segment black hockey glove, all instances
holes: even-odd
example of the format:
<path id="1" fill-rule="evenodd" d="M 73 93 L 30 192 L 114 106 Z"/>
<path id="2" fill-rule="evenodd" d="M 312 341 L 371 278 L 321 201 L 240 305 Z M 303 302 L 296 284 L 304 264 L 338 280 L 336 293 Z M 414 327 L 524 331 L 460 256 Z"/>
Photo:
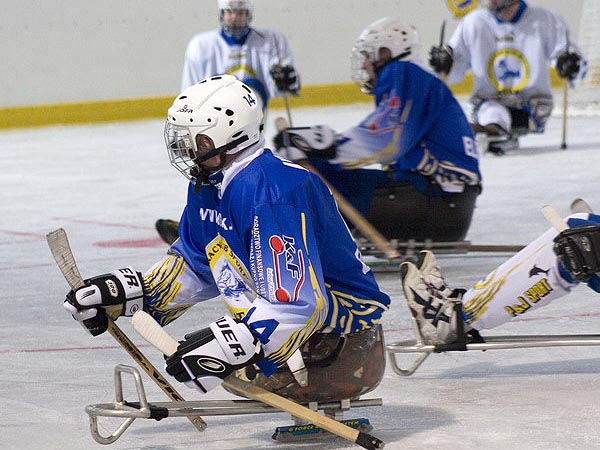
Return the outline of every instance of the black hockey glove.
<path id="1" fill-rule="evenodd" d="M 300 83 L 299 78 L 293 66 L 288 65 L 284 66 L 278 64 L 271 67 L 270 73 L 275 85 L 280 92 L 287 92 L 297 96 L 300 89 Z"/>
<path id="2" fill-rule="evenodd" d="M 263 358 L 264 353 L 261 345 L 245 323 L 239 322 L 228 316 L 224 316 L 211 324 L 206 328 L 185 336 L 185 340 L 179 344 L 177 352 L 166 358 L 166 371 L 178 381 L 205 393 L 221 384 L 224 379 L 233 372 L 251 364 Z"/>
<path id="3" fill-rule="evenodd" d="M 94 336 L 104 333 L 107 329 L 108 323 L 108 313 L 111 317 L 126 316 L 131 316 L 138 310 L 143 309 L 144 298 L 143 289 L 143 278 L 141 273 L 136 271 L 129 266 L 112 272 L 85 280 L 86 286 L 76 290 L 67 292 L 64 308 L 90 333 Z"/>
<path id="4" fill-rule="evenodd" d="M 563 52 L 558 56 L 556 64 L 556 69 L 560 77 L 564 79 L 574 80 L 580 69 L 581 58 L 578 54 L 569 52 Z"/>
<path id="5" fill-rule="evenodd" d="M 436 73 L 447 74 L 449 73 L 453 64 L 453 53 L 451 48 L 447 46 L 433 46 L 430 51 L 429 56 L 429 63 L 432 68 Z"/>
<path id="6" fill-rule="evenodd" d="M 597 273 L 600 273 L 600 225 L 587 225 L 567 229 L 558 234 L 554 240 L 554 251 L 557 255 L 560 261 L 575 280 L 588 283 L 592 289 L 596 290 L 600 289 L 600 285 Z"/>
<path id="7" fill-rule="evenodd" d="M 331 159 L 335 157 L 337 153 L 336 132 L 327 125 L 317 125 L 310 127 L 302 127 L 288 128 L 278 133 L 273 140 L 276 149 L 286 157 L 291 160 L 305 159 L 307 156 L 316 158 L 327 159 Z"/>

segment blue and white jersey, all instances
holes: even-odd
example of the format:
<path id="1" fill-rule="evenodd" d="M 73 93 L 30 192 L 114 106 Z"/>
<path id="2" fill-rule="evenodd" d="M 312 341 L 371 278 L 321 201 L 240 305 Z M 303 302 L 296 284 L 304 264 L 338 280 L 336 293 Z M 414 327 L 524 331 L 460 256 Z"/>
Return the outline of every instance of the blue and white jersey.
<path id="1" fill-rule="evenodd" d="M 194 186 L 190 184 L 187 203 L 179 225 L 180 237 L 164 260 L 156 264 L 146 275 L 146 309 L 161 323 L 166 323 L 179 315 L 192 304 L 222 294 L 233 316 L 244 321 L 263 344 L 266 358 L 258 364 L 267 375 L 284 363 L 297 348 L 316 332 L 349 333 L 371 327 L 389 306 L 390 298 L 379 290 L 373 274 L 362 261 L 358 249 L 339 212 L 330 191 L 318 177 L 294 163 L 280 158 L 259 146 L 242 154 L 222 174 L 217 185 L 203 185 L 198 193 L 194 193 Z"/>
<path id="2" fill-rule="evenodd" d="M 193 37 L 186 48 L 182 79 L 181 91 L 194 84 L 208 77 L 220 74 L 231 74 L 252 88 L 260 95 L 265 108 L 269 99 L 281 95 L 274 84 L 269 73 L 270 68 L 275 64 L 294 65 L 293 55 L 288 40 L 284 34 L 274 30 L 250 28 L 249 33 L 240 40 L 236 40 L 226 35 L 221 29 L 200 33 Z"/>
<path id="3" fill-rule="evenodd" d="M 474 95 L 483 99 L 499 98 L 506 105 L 520 108 L 533 96 L 543 96 L 551 98 L 552 94 L 548 69 L 550 65 L 555 66 L 557 56 L 567 48 L 568 29 L 562 18 L 544 8 L 527 6 L 525 2 L 521 1 L 520 9 L 510 22 L 501 21 L 487 9 L 478 9 L 464 17 L 448 42 L 453 51 L 454 62 L 448 77 L 448 84 L 457 83 L 463 79 L 467 71 L 471 70 L 474 77 Z M 587 69 L 587 62 L 582 59 L 579 73 L 573 84 L 585 76 Z M 569 50 L 580 54 L 575 44 L 570 41 Z"/>
<path id="4" fill-rule="evenodd" d="M 375 91 L 376 109 L 358 125 L 342 133 L 338 139 L 337 156 L 330 162 L 340 164 L 348 168 L 360 168 L 374 163 L 387 164 L 399 180 L 405 175 L 408 180 L 411 174 L 418 174 L 435 179 L 445 192 L 462 192 L 465 185 L 477 185 L 481 183 L 478 160 L 479 156 L 473 133 L 464 112 L 447 86 L 432 73 L 411 62 L 397 61 L 384 66 L 378 74 Z"/>

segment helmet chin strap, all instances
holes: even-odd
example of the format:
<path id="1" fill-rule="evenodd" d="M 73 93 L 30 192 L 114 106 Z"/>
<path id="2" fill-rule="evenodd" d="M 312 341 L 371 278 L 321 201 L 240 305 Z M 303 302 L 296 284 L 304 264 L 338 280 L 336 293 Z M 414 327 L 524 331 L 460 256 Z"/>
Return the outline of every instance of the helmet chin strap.
<path id="1" fill-rule="evenodd" d="M 226 163 L 226 155 L 228 151 L 236 147 L 250 138 L 246 135 L 245 135 L 227 144 L 208 152 L 201 157 L 194 159 L 195 166 L 190 170 L 190 175 L 196 178 L 194 193 L 198 193 L 202 184 L 208 184 L 210 175 L 223 169 Z M 202 165 L 202 163 L 216 156 L 219 156 L 219 165 L 213 168 L 208 169 Z"/>
<path id="2" fill-rule="evenodd" d="M 393 62 L 403 59 L 413 53 L 409 50 L 389 59 L 379 66 L 375 66 L 375 72 L 377 76 L 381 70 L 386 66 Z M 362 92 L 366 94 L 372 95 L 375 88 L 376 81 L 372 79 L 368 79 L 363 85 Z"/>

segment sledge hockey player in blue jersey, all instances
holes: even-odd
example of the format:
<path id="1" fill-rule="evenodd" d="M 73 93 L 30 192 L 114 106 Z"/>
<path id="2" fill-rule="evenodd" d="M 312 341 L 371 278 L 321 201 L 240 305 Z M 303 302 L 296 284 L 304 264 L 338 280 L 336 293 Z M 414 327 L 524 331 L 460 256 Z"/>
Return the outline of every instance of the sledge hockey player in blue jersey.
<path id="1" fill-rule="evenodd" d="M 417 31 L 397 18 L 383 18 L 366 27 L 359 36 L 352 51 L 351 63 L 354 79 L 364 92 L 375 96 L 375 110 L 356 126 L 338 134 L 325 125 L 309 127 L 289 128 L 276 136 L 275 143 L 281 153 L 294 160 L 305 158 L 385 236 L 390 239 L 409 240 L 459 241 L 464 238 L 471 222 L 476 199 L 481 191 L 481 178 L 478 161 L 478 151 L 470 125 L 459 104 L 445 84 L 421 64 Z M 383 165 L 383 171 L 365 168 L 374 164 Z"/>
<path id="2" fill-rule="evenodd" d="M 474 74 L 474 88 L 472 97 L 474 128 L 480 135 L 488 151 L 499 155 L 518 147 L 518 136 L 529 133 L 542 133 L 553 108 L 552 92 L 548 70 L 549 66 L 555 67 L 559 76 L 568 81 L 573 88 L 587 73 L 587 62 L 575 44 L 571 42 L 568 28 L 562 18 L 541 7 L 530 7 L 522 0 L 488 0 L 488 7 L 472 11 L 463 18 L 447 44 L 431 49 L 429 62 L 436 72 L 446 74 L 448 84 L 460 82 L 469 70 Z"/>
<path id="3" fill-rule="evenodd" d="M 295 68 L 293 54 L 287 37 L 279 31 L 268 29 L 258 29 L 251 26 L 253 15 L 253 0 L 217 0 L 221 28 L 197 34 L 190 40 L 186 49 L 182 74 L 181 91 L 204 79 L 217 74 L 230 74 L 235 76 L 253 89 L 261 97 L 263 108 L 267 109 L 268 101 L 272 98 L 298 94 L 300 89 L 300 79 Z M 170 219 L 158 219 L 155 225 L 159 234 L 164 241 L 171 245 L 178 237 L 178 222 Z"/>
<path id="4" fill-rule="evenodd" d="M 93 336 L 107 330 L 106 305 L 122 305 L 122 315 L 130 316 L 139 308 L 149 313 L 162 325 L 170 323 L 195 304 L 222 295 L 229 310 L 229 314 L 184 338 L 175 354 L 167 359 L 166 370 L 178 380 L 205 392 L 219 385 L 226 376 L 242 369 L 246 377 L 270 390 L 298 401 L 329 401 L 355 398 L 375 388 L 383 377 L 385 365 L 380 318 L 390 305 L 390 298 L 380 291 L 372 272 L 363 262 L 351 235 L 338 211 L 331 193 L 319 177 L 292 162 L 280 158 L 264 147 L 262 103 L 251 88 L 229 74 L 209 78 L 189 87 L 178 96 L 169 110 L 164 135 L 171 163 L 190 181 L 187 202 L 181 218 L 180 237 L 163 259 L 151 267 L 144 275 L 129 267 L 87 280 L 87 286 L 68 293 L 64 306 Z M 289 367 L 308 374 L 307 379 L 297 380 Z M 299 363 L 285 364 L 300 350 Z"/>
<path id="5" fill-rule="evenodd" d="M 559 233 L 555 228 L 551 228 L 511 258 L 498 267 L 468 290 L 450 289 L 432 252 L 426 251 L 420 253 L 417 264 L 403 263 L 401 270 L 404 293 L 424 343 L 437 345 L 476 342 L 485 342 L 478 331 L 494 328 L 515 318 L 520 318 L 566 295 L 579 284 L 585 284 L 594 291 L 600 293 L 600 215 L 585 212 L 571 215 L 565 220 L 569 227 Z"/>

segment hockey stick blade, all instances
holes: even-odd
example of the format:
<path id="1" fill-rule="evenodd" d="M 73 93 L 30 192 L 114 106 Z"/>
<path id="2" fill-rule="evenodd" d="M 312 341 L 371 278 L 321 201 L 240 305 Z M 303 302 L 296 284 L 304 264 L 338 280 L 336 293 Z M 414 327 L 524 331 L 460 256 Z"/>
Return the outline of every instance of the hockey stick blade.
<path id="1" fill-rule="evenodd" d="M 58 266 L 70 287 L 74 290 L 78 289 L 84 286 L 84 282 L 82 277 L 75 262 L 73 254 L 70 247 L 66 232 L 62 227 L 47 234 L 46 238 L 51 252 Z"/>
<path id="2" fill-rule="evenodd" d="M 364 448 L 374 450 L 383 448 L 384 444 L 381 440 L 370 435 L 351 428 L 337 421 L 292 401 L 253 384 L 242 380 L 232 375 L 223 382 L 224 386 L 239 394 L 264 403 L 294 416 L 312 423 L 329 432 L 352 442 L 356 443 Z M 132 323 L 137 332 L 146 340 L 164 354 L 169 357 L 177 350 L 178 342 L 165 331 L 150 315 L 142 311 L 136 311 Z"/>
<path id="3" fill-rule="evenodd" d="M 107 309 L 108 321 L 107 330 L 113 337 L 124 349 L 144 370 L 171 400 L 178 401 L 185 401 L 170 384 L 140 351 L 137 347 L 127 336 L 114 322 L 112 317 L 119 314 L 114 307 L 112 311 Z M 47 234 L 47 243 L 56 262 L 71 289 L 75 290 L 84 286 L 86 286 L 75 261 L 68 239 L 66 232 L 62 227 Z M 190 415 L 189 420 L 199 431 L 203 431 L 207 426 L 201 417 L 197 416 L 191 417 Z"/>

